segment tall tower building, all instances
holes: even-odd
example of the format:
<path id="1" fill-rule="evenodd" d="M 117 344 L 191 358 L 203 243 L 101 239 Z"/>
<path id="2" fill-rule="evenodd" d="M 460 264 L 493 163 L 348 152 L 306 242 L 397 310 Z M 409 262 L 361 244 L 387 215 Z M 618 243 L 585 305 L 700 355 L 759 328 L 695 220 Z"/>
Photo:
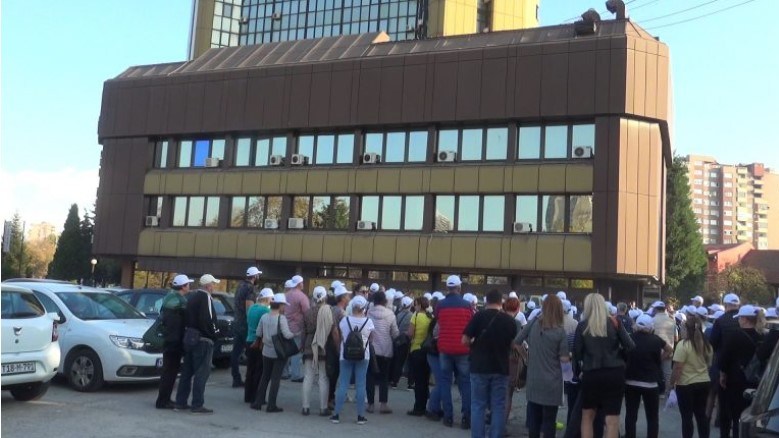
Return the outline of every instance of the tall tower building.
<path id="1" fill-rule="evenodd" d="M 250 0 L 193 0 L 193 8 L 189 55 L 191 60 L 211 48 L 250 45 L 282 41 L 308 39 L 384 31 L 395 41 L 537 27 L 539 0 Z"/>
<path id="2" fill-rule="evenodd" d="M 779 249 L 779 175 L 773 173 L 761 163 L 730 165 L 720 164 L 713 157 L 690 155 L 686 157 L 691 190 L 693 209 L 699 224 L 704 244 L 731 244 L 749 242 L 757 249 Z"/>

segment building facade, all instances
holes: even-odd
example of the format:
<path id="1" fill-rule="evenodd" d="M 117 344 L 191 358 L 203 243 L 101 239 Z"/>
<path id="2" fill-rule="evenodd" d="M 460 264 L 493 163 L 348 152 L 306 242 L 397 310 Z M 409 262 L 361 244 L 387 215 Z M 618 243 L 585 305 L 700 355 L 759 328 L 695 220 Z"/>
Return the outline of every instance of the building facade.
<path id="1" fill-rule="evenodd" d="M 375 32 L 386 32 L 395 41 L 534 27 L 538 25 L 538 0 L 277 0 L 194 0 L 190 41 L 190 59 L 197 57 L 210 48 L 239 46 Z"/>
<path id="2" fill-rule="evenodd" d="M 693 209 L 699 224 L 704 244 L 733 244 L 749 242 L 758 250 L 771 249 L 779 249 L 779 176 L 759 163 L 733 165 L 719 164 L 714 157 L 694 155 L 686 156 Z"/>
<path id="3" fill-rule="evenodd" d="M 105 83 L 98 137 L 103 146 L 93 251 L 122 260 L 123 282 L 129 284 L 134 269 L 240 277 L 248 265 L 259 264 L 270 282 L 301 273 L 317 285 L 337 279 L 361 283 L 377 281 L 412 292 L 443 289 L 446 274 L 458 272 L 475 293 L 495 288 L 538 294 L 565 289 L 578 301 L 594 289 L 615 298 L 639 300 L 643 286 L 663 281 L 665 177 L 671 154 L 668 125 L 668 48 L 631 21 L 602 21 L 595 35 L 577 36 L 572 25 L 392 43 L 386 34 L 379 33 L 211 50 L 191 62 L 133 67 Z"/>

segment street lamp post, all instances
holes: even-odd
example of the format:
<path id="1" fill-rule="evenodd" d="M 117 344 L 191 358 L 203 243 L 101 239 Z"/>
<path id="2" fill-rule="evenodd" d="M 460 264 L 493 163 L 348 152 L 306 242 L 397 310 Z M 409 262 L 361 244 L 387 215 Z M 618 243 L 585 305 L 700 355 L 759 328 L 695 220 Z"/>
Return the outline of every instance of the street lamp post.
<path id="1" fill-rule="evenodd" d="M 96 258 L 92 258 L 90 261 L 91 265 L 91 279 L 92 285 L 94 288 L 95 284 L 95 277 L 94 273 L 96 265 L 98 262 Z"/>

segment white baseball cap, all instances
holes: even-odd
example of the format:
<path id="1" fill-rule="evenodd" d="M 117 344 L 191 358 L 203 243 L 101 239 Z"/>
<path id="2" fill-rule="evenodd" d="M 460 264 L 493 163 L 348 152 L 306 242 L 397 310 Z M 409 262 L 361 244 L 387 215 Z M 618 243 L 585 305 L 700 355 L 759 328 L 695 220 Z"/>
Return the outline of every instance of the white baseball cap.
<path id="1" fill-rule="evenodd" d="M 567 297 L 566 292 L 562 291 L 558 291 L 556 294 L 557 297 L 561 300 L 567 300 Z"/>
<path id="2" fill-rule="evenodd" d="M 256 267 L 251 267 L 247 269 L 246 275 L 247 277 L 260 275 L 263 273 Z"/>
<path id="3" fill-rule="evenodd" d="M 391 288 L 389 290 L 388 288 L 385 292 L 386 299 L 390 302 L 394 300 L 395 298 L 396 293 L 395 289 Z"/>
<path id="4" fill-rule="evenodd" d="M 401 303 L 403 307 L 408 307 L 412 305 L 414 301 L 411 297 L 406 296 L 402 298 Z"/>
<path id="5" fill-rule="evenodd" d="M 681 312 L 677 312 L 675 315 L 675 318 L 680 321 L 683 322 L 687 321 L 685 320 L 687 319 L 685 314 Z"/>
<path id="6" fill-rule="evenodd" d="M 640 309 L 632 309 L 628 311 L 628 313 L 629 317 L 635 320 L 640 316 L 644 314 L 642 310 Z"/>
<path id="7" fill-rule="evenodd" d="M 666 304 L 664 302 L 660 301 L 656 301 L 650 306 L 653 308 L 665 308 L 666 306 Z"/>
<path id="8" fill-rule="evenodd" d="M 461 286 L 462 282 L 459 276 L 455 275 L 451 275 L 447 278 L 446 285 L 448 287 L 454 287 Z"/>
<path id="9" fill-rule="evenodd" d="M 721 305 L 716 303 L 709 306 L 708 307 L 709 310 L 713 312 L 722 311 L 724 311 L 724 307 Z"/>
<path id="10" fill-rule="evenodd" d="M 652 317 L 646 314 L 641 314 L 636 320 L 636 324 L 641 327 L 646 328 L 652 329 L 654 324 L 654 321 Z"/>
<path id="11" fill-rule="evenodd" d="M 724 315 L 725 311 L 723 310 L 719 310 L 715 312 L 711 317 L 716 320 L 717 319 Z"/>
<path id="12" fill-rule="evenodd" d="M 704 301 L 704 299 L 699 295 L 697 295 L 690 300 L 692 301 L 697 301 L 701 303 L 701 305 Z"/>
<path id="13" fill-rule="evenodd" d="M 572 306 L 571 309 L 572 314 L 574 315 L 578 314 L 578 308 L 576 306 Z"/>
<path id="14" fill-rule="evenodd" d="M 313 291 L 312 295 L 315 301 L 318 302 L 327 297 L 327 290 L 322 286 L 316 286 Z"/>
<path id="15" fill-rule="evenodd" d="M 562 301 L 562 306 L 565 313 L 569 313 L 571 309 L 572 305 L 570 301 L 566 299 L 560 301 Z"/>
<path id="16" fill-rule="evenodd" d="M 423 297 L 429 300 L 431 300 L 433 298 L 433 294 L 429 292 L 425 292 L 423 295 Z"/>
<path id="17" fill-rule="evenodd" d="M 334 290 L 340 286 L 346 286 L 342 282 L 338 280 L 334 280 L 331 284 L 330 288 Z"/>
<path id="18" fill-rule="evenodd" d="M 269 288 L 263 288 L 260 292 L 258 296 L 259 299 L 272 298 L 273 298 L 274 294 L 273 290 Z"/>
<path id="19" fill-rule="evenodd" d="M 351 302 L 352 304 L 352 308 L 364 309 L 367 305 L 367 300 L 362 296 L 357 295 Z"/>
<path id="20" fill-rule="evenodd" d="M 518 298 L 518 296 L 516 292 L 515 291 L 511 291 L 508 296 L 510 297 L 508 298 Z"/>
<path id="21" fill-rule="evenodd" d="M 738 296 L 734 293 L 730 293 L 725 295 L 723 299 L 723 303 L 733 305 L 738 305 L 740 304 L 740 300 Z"/>
<path id="22" fill-rule="evenodd" d="M 195 281 L 189 278 L 188 277 L 188 276 L 181 274 L 175 276 L 172 282 L 172 285 L 176 287 L 181 287 L 187 284 L 192 283 Z"/>
<path id="23" fill-rule="evenodd" d="M 745 305 L 740 307 L 739 311 L 738 312 L 734 317 L 734 318 L 745 317 L 753 317 L 758 315 L 759 309 L 752 305 L 747 304 Z"/>
<path id="24" fill-rule="evenodd" d="M 284 287 L 286 289 L 291 289 L 295 287 L 292 280 L 287 280 L 286 282 L 285 280 Z"/>
<path id="25" fill-rule="evenodd" d="M 213 275 L 209 274 L 205 274 L 201 276 L 199 281 L 200 285 L 215 284 L 219 284 L 220 280 L 216 279 Z"/>
<path id="26" fill-rule="evenodd" d="M 532 310 L 536 308 L 536 303 L 533 301 L 528 301 L 526 305 L 527 308 Z"/>
<path id="27" fill-rule="evenodd" d="M 400 290 L 395 290 L 394 294 L 394 298 L 395 300 L 403 298 L 406 295 Z"/>
<path id="28" fill-rule="evenodd" d="M 373 292 L 377 292 L 381 289 L 380 288 L 379 284 L 375 283 L 372 283 L 369 288 L 370 291 Z"/>
<path id="29" fill-rule="evenodd" d="M 302 283 L 303 283 L 304 280 L 302 276 L 298 275 L 294 275 L 290 280 L 291 281 L 293 286 L 291 287 L 295 287 Z"/>
<path id="30" fill-rule="evenodd" d="M 334 294 L 336 298 L 337 298 L 345 294 L 350 294 L 353 292 L 348 291 L 345 286 L 340 286 L 336 288 Z"/>
<path id="31" fill-rule="evenodd" d="M 541 300 L 542 304 L 544 300 L 545 301 L 548 295 L 549 294 L 544 294 L 543 296 L 542 294 Z"/>
<path id="32" fill-rule="evenodd" d="M 274 303 L 287 304 L 285 294 L 281 293 L 278 293 L 274 295 L 272 302 Z"/>
<path id="33" fill-rule="evenodd" d="M 432 294 L 432 298 L 440 300 L 443 300 L 445 297 L 443 293 L 439 291 L 437 291 Z"/>
<path id="34" fill-rule="evenodd" d="M 471 304 L 475 304 L 478 303 L 478 299 L 477 296 L 471 293 L 467 293 L 463 295 L 463 299 Z"/>

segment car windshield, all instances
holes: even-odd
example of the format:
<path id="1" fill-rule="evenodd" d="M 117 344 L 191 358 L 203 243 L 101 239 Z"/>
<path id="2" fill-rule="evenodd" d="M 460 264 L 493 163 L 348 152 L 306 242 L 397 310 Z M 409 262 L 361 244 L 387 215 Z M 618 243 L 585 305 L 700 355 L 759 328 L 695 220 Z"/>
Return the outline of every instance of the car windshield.
<path id="1" fill-rule="evenodd" d="M 234 313 L 232 306 L 228 297 L 221 295 L 213 295 L 213 301 L 214 307 L 218 315 L 228 315 L 232 316 Z"/>
<path id="2" fill-rule="evenodd" d="M 138 319 L 144 319 L 143 315 L 124 301 L 109 293 L 91 292 L 57 292 L 56 294 L 65 304 L 70 311 L 78 318 L 84 320 Z"/>

